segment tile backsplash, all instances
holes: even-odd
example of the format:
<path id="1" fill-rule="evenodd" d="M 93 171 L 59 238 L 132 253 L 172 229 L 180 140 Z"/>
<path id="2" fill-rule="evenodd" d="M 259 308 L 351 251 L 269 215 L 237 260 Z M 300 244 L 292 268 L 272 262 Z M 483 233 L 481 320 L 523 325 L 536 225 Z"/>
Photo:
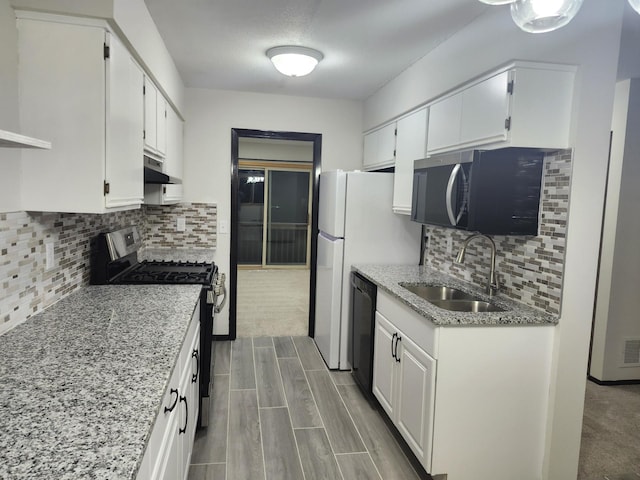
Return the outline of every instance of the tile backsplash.
<path id="1" fill-rule="evenodd" d="M 515 299 L 553 314 L 558 314 L 560 309 L 571 172 L 572 151 L 561 151 L 545 156 L 541 201 L 539 235 L 535 237 L 507 236 L 493 236 L 497 248 L 496 267 L 502 287 L 502 292 Z M 454 260 L 464 241 L 471 233 L 449 228 L 426 226 L 429 243 L 425 259 L 426 264 L 432 267 L 478 285 L 486 286 L 490 267 L 490 249 L 485 240 L 475 240 L 469 244 L 464 264 L 456 264 Z"/>
<path id="2" fill-rule="evenodd" d="M 145 248 L 167 248 L 178 247 L 195 249 L 200 248 L 212 249 L 216 247 L 217 206 L 214 204 L 193 203 L 168 206 L 145 206 L 144 226 L 145 230 Z M 187 227 L 184 232 L 176 231 L 177 220 L 181 217 L 185 218 Z"/>
<path id="3" fill-rule="evenodd" d="M 120 227 L 136 224 L 140 227 L 143 240 L 146 246 L 169 248 L 183 246 L 189 248 L 215 248 L 216 238 L 216 206 L 208 204 L 183 204 L 174 206 L 157 207 L 146 206 L 141 209 L 99 215 L 27 212 L 0 213 L 0 281 L 2 285 L 2 293 L 0 297 L 0 332 L 26 319 L 75 290 L 88 283 L 90 271 L 89 246 L 91 238 L 99 233 Z M 46 271 L 46 246 L 49 242 L 54 244 L 54 266 Z M 186 232 L 176 232 L 176 216 L 186 217 Z"/>

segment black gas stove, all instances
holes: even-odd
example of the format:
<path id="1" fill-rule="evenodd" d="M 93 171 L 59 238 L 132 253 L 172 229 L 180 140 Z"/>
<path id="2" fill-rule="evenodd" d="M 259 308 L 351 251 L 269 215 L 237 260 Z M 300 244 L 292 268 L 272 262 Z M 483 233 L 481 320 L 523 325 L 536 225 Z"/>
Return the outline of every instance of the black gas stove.
<path id="1" fill-rule="evenodd" d="M 121 284 L 194 284 L 211 285 L 217 269 L 214 263 L 186 262 L 142 261 L 121 273 L 113 279 L 112 283 L 115 282 Z"/>
<path id="2" fill-rule="evenodd" d="M 213 344 L 213 324 L 215 314 L 222 308 L 225 299 L 224 274 L 218 276 L 218 269 L 214 262 L 137 261 L 142 242 L 136 227 L 132 226 L 111 232 L 101 233 L 91 241 L 91 284 L 181 284 L 202 285 L 200 300 L 200 373 L 200 405 L 198 426 L 207 426 L 210 406 L 210 392 L 212 392 Z M 222 302 L 218 304 L 218 296 L 222 297 Z"/>

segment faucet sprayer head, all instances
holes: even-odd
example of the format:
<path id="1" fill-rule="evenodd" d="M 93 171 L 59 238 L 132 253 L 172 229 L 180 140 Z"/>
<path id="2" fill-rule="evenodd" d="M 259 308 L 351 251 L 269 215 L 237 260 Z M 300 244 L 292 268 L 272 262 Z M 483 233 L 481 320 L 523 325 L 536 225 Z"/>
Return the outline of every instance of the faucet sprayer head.
<path id="1" fill-rule="evenodd" d="M 464 262 L 465 255 L 466 249 L 463 247 L 462 247 L 459 252 L 455 260 L 455 262 L 460 264 Z"/>

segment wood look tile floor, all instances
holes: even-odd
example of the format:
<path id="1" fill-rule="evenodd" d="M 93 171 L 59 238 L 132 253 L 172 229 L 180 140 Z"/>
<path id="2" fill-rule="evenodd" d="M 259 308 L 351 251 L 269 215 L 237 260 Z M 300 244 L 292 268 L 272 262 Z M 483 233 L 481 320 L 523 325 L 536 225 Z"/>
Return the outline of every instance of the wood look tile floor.
<path id="1" fill-rule="evenodd" d="M 214 393 L 209 427 L 196 433 L 189 480 L 417 480 L 421 478 L 413 468 L 379 413 L 370 406 L 348 373 L 328 371 L 312 339 L 305 337 L 255 337 L 240 338 L 233 342 L 215 342 Z"/>

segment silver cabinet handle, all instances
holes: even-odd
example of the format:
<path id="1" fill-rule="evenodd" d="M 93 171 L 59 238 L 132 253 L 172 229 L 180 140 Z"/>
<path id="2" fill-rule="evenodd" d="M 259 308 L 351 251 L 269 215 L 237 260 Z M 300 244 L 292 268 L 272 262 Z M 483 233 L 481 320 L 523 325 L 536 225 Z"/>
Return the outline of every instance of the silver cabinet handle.
<path id="1" fill-rule="evenodd" d="M 448 181 L 446 193 L 446 205 L 448 217 L 451 225 L 456 226 L 458 221 L 453 210 L 453 201 L 452 197 L 453 191 L 453 187 L 456 180 L 457 175 L 461 168 L 461 164 L 457 163 L 452 170 Z"/>

